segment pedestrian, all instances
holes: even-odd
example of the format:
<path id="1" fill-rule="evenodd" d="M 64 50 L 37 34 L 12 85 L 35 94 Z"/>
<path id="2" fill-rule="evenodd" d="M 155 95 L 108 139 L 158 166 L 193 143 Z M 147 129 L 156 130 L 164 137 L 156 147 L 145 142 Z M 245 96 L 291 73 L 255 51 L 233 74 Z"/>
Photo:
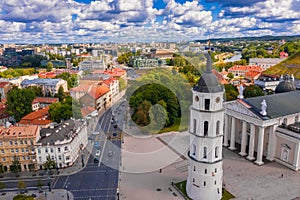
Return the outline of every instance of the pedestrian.
<path id="1" fill-rule="evenodd" d="M 283 178 L 283 174 L 281 174 L 281 178 Z"/>
<path id="2" fill-rule="evenodd" d="M 161 170 L 160 168 L 159 173 L 162 173 L 162 169 Z"/>

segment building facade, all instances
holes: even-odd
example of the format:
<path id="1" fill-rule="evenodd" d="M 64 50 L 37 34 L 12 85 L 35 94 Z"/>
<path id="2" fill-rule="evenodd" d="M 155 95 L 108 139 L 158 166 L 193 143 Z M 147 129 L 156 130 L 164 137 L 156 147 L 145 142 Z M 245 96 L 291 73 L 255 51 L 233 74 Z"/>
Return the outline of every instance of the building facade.
<path id="1" fill-rule="evenodd" d="M 73 165 L 76 160 L 80 155 L 82 151 L 86 146 L 88 141 L 87 136 L 87 128 L 85 120 L 71 120 L 73 119 L 62 122 L 61 124 L 57 125 L 52 124 L 49 128 L 45 128 L 41 129 L 40 133 L 41 137 L 36 144 L 36 152 L 37 164 L 39 169 L 43 169 L 48 156 L 50 156 L 51 160 L 55 161 L 57 165 L 57 168 L 63 168 L 68 167 Z"/>
<path id="2" fill-rule="evenodd" d="M 31 125 L 27 126 L 18 126 L 4 127 L 0 127 L 0 161 L 3 167 L 4 171 L 11 171 L 13 161 L 16 159 L 19 161 L 21 171 L 31 171 L 36 169 L 36 162 L 35 145 L 39 135 L 39 127 L 35 125 Z"/>
<path id="3" fill-rule="evenodd" d="M 222 132 L 224 114 L 223 103 L 223 99 L 224 91 L 211 71 L 212 70 L 211 63 L 211 58 L 209 54 L 207 56 L 207 65 L 206 72 L 203 73 L 199 81 L 193 89 L 193 103 L 190 109 L 190 124 L 189 128 L 190 138 L 190 149 L 188 154 L 190 162 L 188 169 L 188 174 L 186 190 L 189 197 L 194 200 L 214 200 L 222 198 L 222 181 L 223 173 L 222 166 L 223 162 L 222 155 L 222 150 L 223 130 Z"/>

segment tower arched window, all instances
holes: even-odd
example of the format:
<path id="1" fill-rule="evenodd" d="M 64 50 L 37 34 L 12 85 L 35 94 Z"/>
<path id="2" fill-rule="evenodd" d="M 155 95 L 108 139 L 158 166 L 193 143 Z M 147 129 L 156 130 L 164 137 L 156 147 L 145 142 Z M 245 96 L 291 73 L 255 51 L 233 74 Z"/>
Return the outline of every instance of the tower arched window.
<path id="1" fill-rule="evenodd" d="M 205 99 L 205 110 L 209 110 L 210 106 L 210 99 Z"/>
<path id="2" fill-rule="evenodd" d="M 203 152 L 203 158 L 206 159 L 207 157 L 207 147 L 204 147 Z"/>
<path id="3" fill-rule="evenodd" d="M 193 133 L 196 134 L 197 126 L 197 120 L 195 118 L 193 121 Z"/>
<path id="4" fill-rule="evenodd" d="M 218 150 L 219 152 L 219 147 L 217 147 L 219 146 L 215 147 L 215 158 L 218 158 L 219 154 Z"/>
<path id="5" fill-rule="evenodd" d="M 205 121 L 204 124 L 204 136 L 207 136 L 208 134 L 208 124 L 209 126 L 208 121 Z"/>
<path id="6" fill-rule="evenodd" d="M 216 135 L 219 135 L 220 133 L 220 121 L 217 121 L 216 126 Z"/>
<path id="7" fill-rule="evenodd" d="M 196 155 L 196 146 L 197 145 L 193 144 L 193 155 Z"/>

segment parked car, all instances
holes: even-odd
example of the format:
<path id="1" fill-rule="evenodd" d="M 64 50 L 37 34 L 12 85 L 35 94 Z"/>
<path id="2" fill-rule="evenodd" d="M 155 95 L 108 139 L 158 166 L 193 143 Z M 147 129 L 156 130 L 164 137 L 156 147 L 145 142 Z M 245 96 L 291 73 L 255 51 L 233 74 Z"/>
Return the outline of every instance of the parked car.
<path id="1" fill-rule="evenodd" d="M 99 163 L 99 159 L 98 158 L 94 158 L 94 163 Z"/>
<path id="2" fill-rule="evenodd" d="M 100 156 L 101 151 L 99 150 L 97 150 L 95 154 L 96 156 Z"/>
<path id="3" fill-rule="evenodd" d="M 95 131 L 94 133 L 93 131 L 93 135 L 97 135 L 101 133 L 99 131 Z"/>
<path id="4" fill-rule="evenodd" d="M 108 155 L 110 158 L 113 154 L 113 152 L 111 151 L 110 152 L 109 150 Z"/>

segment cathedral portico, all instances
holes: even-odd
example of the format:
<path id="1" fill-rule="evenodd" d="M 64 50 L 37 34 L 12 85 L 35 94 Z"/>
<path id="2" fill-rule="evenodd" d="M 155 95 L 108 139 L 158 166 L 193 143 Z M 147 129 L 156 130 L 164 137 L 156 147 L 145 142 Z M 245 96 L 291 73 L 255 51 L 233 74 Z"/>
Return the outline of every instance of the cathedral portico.
<path id="1" fill-rule="evenodd" d="M 258 137 L 257 152 L 257 158 L 255 162 L 256 164 L 260 165 L 264 164 L 262 160 L 263 153 L 264 139 L 265 128 L 263 127 L 257 127 L 259 128 Z"/>

